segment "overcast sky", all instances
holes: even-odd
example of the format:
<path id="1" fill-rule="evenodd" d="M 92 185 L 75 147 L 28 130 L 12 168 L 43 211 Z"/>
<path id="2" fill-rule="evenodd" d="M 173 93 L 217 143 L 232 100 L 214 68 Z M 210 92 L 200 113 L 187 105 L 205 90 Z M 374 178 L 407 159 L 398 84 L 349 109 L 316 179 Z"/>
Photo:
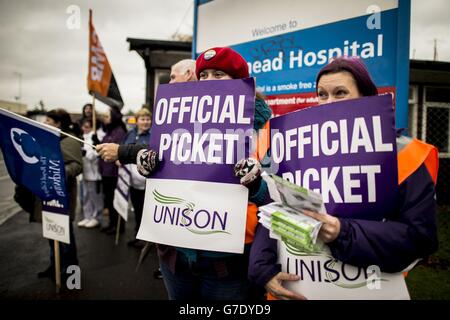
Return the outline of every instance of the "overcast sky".
<path id="1" fill-rule="evenodd" d="M 92 7 L 94 14 L 94 24 L 111 65 L 125 103 L 125 110 L 139 108 L 144 101 L 145 89 L 145 67 L 143 61 L 136 52 L 128 50 L 127 37 L 138 38 L 170 40 L 171 35 L 178 31 L 184 34 L 192 34 L 193 20 L 193 0 L 132 0 L 128 1 L 110 0 L 83 1 L 71 0 L 18 0 L 14 1 L 0 0 L 0 99 L 12 101 L 19 93 L 19 78 L 18 73 L 22 74 L 22 90 L 21 101 L 27 104 L 30 110 L 42 99 L 48 108 L 63 107 L 72 112 L 78 112 L 84 103 L 92 100 L 88 94 L 86 86 L 88 43 L 88 9 Z M 433 60 L 433 40 L 437 38 L 438 44 L 439 61 L 450 61 L 450 20 L 448 16 L 450 9 L 450 0 L 412 0 L 411 53 L 411 58 Z M 70 5 L 77 5 L 81 10 L 81 20 L 80 29 L 70 30 L 66 25 L 69 14 L 65 12 Z M 100 110 L 106 108 L 99 103 Z"/>

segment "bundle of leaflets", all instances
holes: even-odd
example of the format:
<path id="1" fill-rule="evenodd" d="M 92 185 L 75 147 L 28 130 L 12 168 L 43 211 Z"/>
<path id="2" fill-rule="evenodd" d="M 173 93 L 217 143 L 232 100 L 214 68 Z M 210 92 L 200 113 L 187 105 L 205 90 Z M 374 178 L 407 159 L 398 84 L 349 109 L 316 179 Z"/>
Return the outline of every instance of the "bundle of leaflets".
<path id="1" fill-rule="evenodd" d="M 300 251 L 307 253 L 316 252 L 321 249 L 322 244 L 317 242 L 317 235 L 323 223 L 302 213 L 306 210 L 322 213 L 325 211 L 321 195 L 310 190 L 300 187 L 274 175 L 263 174 L 263 179 L 267 182 L 271 198 L 276 201 L 260 208 L 259 216 L 261 224 L 265 227 L 270 230 L 271 237 L 284 242 Z"/>

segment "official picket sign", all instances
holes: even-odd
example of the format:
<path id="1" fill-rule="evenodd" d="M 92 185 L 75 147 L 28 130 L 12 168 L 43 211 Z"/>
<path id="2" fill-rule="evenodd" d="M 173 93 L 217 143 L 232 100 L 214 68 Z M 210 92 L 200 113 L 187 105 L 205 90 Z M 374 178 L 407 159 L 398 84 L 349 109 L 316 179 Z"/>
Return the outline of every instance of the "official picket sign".
<path id="1" fill-rule="evenodd" d="M 126 222 L 128 217 L 129 194 L 131 174 L 127 166 L 120 166 L 118 169 L 118 182 L 114 194 L 114 198 L 113 205 L 115 209 Z"/>
<path id="2" fill-rule="evenodd" d="M 43 221 L 46 217 L 46 213 L 50 213 L 48 225 L 44 220 L 43 228 L 44 237 L 69 243 L 69 219 L 59 216 L 55 218 L 55 214 L 68 217 L 68 197 L 66 189 L 65 168 L 60 146 L 60 130 L 2 109 L 0 109 L 0 131 L 1 135 L 0 144 L 8 172 L 11 178 L 16 184 L 25 186 L 43 201 Z"/>
<path id="3" fill-rule="evenodd" d="M 369 97 L 319 106 L 285 115 L 271 120 L 271 149 L 272 159 L 278 167 L 277 175 L 305 188 L 310 189 L 321 194 L 328 213 L 332 215 L 337 214 L 344 218 L 360 218 L 379 221 L 384 218 L 383 214 L 392 208 L 397 190 L 397 176 L 396 136 L 391 95 Z"/>
<path id="4" fill-rule="evenodd" d="M 143 217 L 137 238 L 147 241 L 188 248 L 235 253 L 243 253 L 244 245 L 248 189 L 239 184 L 239 180 L 233 174 L 233 167 L 236 162 L 250 154 L 253 129 L 254 101 L 255 96 L 254 79 L 195 82 L 164 85 L 159 86 L 155 103 L 150 148 L 158 151 L 162 162 L 158 171 L 147 181 Z"/>
<path id="5" fill-rule="evenodd" d="M 381 273 L 378 267 L 374 266 L 370 266 L 367 268 L 360 268 L 343 263 L 335 259 L 326 251 L 321 254 L 315 255 L 308 255 L 299 253 L 285 245 L 285 243 L 278 241 L 278 261 L 282 267 L 282 271 L 297 275 L 302 279 L 298 281 L 286 281 L 283 285 L 288 289 L 301 294 L 310 300 L 409 300 L 410 298 L 403 274 L 399 273 L 390 274 L 386 273 Z"/>

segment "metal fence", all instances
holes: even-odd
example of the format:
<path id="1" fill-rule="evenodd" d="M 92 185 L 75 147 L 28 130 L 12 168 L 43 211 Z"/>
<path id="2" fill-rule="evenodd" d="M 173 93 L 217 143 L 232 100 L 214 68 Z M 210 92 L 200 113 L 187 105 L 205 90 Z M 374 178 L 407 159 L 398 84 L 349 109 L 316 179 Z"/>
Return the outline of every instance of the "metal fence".
<path id="1" fill-rule="evenodd" d="M 429 143 L 437 147 L 439 151 L 439 173 L 437 185 L 437 200 L 439 205 L 450 205 L 450 196 L 449 192 L 450 188 L 450 87 L 412 86 L 410 92 L 410 121 L 411 135 Z"/>

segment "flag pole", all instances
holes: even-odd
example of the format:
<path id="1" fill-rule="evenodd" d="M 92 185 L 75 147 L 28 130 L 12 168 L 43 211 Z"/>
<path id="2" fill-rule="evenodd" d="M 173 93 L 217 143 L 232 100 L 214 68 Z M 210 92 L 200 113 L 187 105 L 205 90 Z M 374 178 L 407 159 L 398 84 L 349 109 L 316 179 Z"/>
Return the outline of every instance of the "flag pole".
<path id="1" fill-rule="evenodd" d="M 39 122 L 35 120 L 27 118 L 23 116 L 7 110 L 3 109 L 0 110 L 4 113 L 5 113 L 9 114 L 15 118 L 17 118 L 22 121 L 41 127 L 43 127 L 50 131 L 55 132 L 55 131 L 66 136 L 67 136 L 80 142 L 88 145 L 94 148 L 95 150 L 95 146 L 77 137 L 63 131 L 57 128 L 51 126 L 47 124 Z"/>
<path id="2" fill-rule="evenodd" d="M 122 216 L 118 215 L 117 227 L 116 230 L 115 245 L 118 245 L 120 231 L 121 217 Z"/>
<path id="3" fill-rule="evenodd" d="M 87 142 L 86 141 L 74 136 L 63 131 L 60 131 L 60 133 L 64 135 L 80 142 L 88 145 L 95 149 L 96 147 L 94 145 Z"/>
<path id="4" fill-rule="evenodd" d="M 92 109 L 92 119 L 93 131 L 95 135 L 97 130 L 96 125 L 96 120 L 95 103 L 95 95 L 93 92 L 92 98 L 93 96 Z"/>
<path id="5" fill-rule="evenodd" d="M 54 248 L 55 268 L 55 273 L 56 289 L 56 293 L 59 293 L 61 286 L 61 281 L 60 260 L 59 241 L 55 240 L 54 241 Z"/>

